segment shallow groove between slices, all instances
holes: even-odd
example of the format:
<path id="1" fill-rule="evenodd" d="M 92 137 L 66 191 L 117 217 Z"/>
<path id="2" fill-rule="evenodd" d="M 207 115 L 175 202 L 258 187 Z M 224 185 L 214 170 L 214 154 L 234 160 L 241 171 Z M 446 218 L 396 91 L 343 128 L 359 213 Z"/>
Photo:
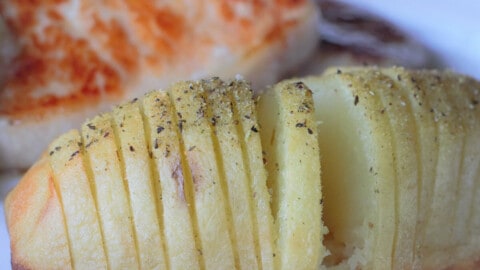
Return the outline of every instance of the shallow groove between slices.
<path id="1" fill-rule="evenodd" d="M 82 133 L 80 129 L 81 145 L 81 146 L 79 150 L 82 155 L 84 158 L 83 163 L 84 161 L 85 172 L 87 176 L 90 186 L 94 200 L 97 213 L 97 220 L 99 221 L 100 227 L 100 232 L 102 236 L 102 243 L 106 258 L 106 265 L 107 269 L 108 269 L 112 268 L 110 267 L 109 258 L 105 241 L 104 229 L 101 225 L 100 218 L 98 202 L 95 198 L 97 197 L 97 192 L 94 183 L 94 178 L 93 173 L 88 156 L 85 149 L 86 142 L 84 137 L 83 136 L 83 131 Z M 69 252 L 71 253 L 71 246 Z"/>
<path id="2" fill-rule="evenodd" d="M 429 106 L 428 99 L 425 98 L 425 92 L 420 89 L 408 72 L 401 68 L 392 68 L 390 69 L 382 69 L 381 72 L 397 82 L 401 91 L 408 97 L 409 103 L 414 120 L 413 122 L 415 137 L 418 144 L 416 156 L 419 161 L 418 171 L 417 208 L 418 209 L 416 226 L 414 237 L 414 255 L 413 268 L 420 268 L 419 262 L 421 255 L 422 237 L 425 230 L 425 217 L 431 206 L 424 203 L 431 197 L 430 184 L 434 172 L 436 167 L 437 152 L 436 151 L 437 148 L 432 138 L 436 137 L 436 130 L 433 119 L 429 110 Z"/>
<path id="3" fill-rule="evenodd" d="M 244 164 L 247 171 L 253 201 L 252 208 L 255 239 L 255 248 L 259 263 L 259 269 L 273 269 L 274 265 L 273 260 L 274 256 L 273 245 L 273 220 L 269 203 L 270 201 L 270 194 L 268 193 L 266 184 L 267 178 L 264 163 L 260 137 L 258 132 L 260 128 L 257 122 L 257 117 L 252 90 L 246 82 L 242 81 L 233 81 L 229 83 L 229 89 L 232 94 L 231 98 L 234 105 L 234 117 L 240 122 L 237 127 L 237 131 L 241 140 Z"/>
<path id="4" fill-rule="evenodd" d="M 140 267 L 148 269 L 158 267 L 163 268 L 167 268 L 163 242 L 159 221 L 158 213 L 155 201 L 149 157 L 144 134 L 142 117 L 138 105 L 138 100 L 133 101 L 122 105 L 113 110 L 113 125 L 119 144 L 119 155 L 123 163 L 123 168 L 124 178 L 127 182 L 130 196 L 130 201 L 133 217 L 133 221 L 137 243 Z"/>
<path id="5" fill-rule="evenodd" d="M 148 124 L 148 117 L 145 112 L 144 106 L 142 101 L 146 98 L 146 96 L 138 103 L 138 107 L 140 112 L 144 134 L 144 141 L 146 146 L 146 150 L 148 154 L 148 167 L 150 171 L 151 181 L 153 189 L 153 196 L 159 225 L 160 233 L 160 237 L 162 241 L 163 250 L 165 261 L 165 265 L 166 269 L 171 269 L 170 257 L 168 256 L 169 252 L 169 246 L 166 241 L 165 227 L 164 212 L 162 200 L 162 190 L 160 184 L 160 177 L 153 160 L 153 150 L 152 143 L 151 139 L 153 131 Z"/>
<path id="6" fill-rule="evenodd" d="M 127 191 L 124 183 L 120 166 L 120 162 L 117 154 L 118 148 L 114 137 L 110 114 L 104 114 L 96 117 L 82 126 L 82 136 L 85 146 L 85 160 L 88 165 L 86 171 L 89 175 L 91 180 L 92 189 L 97 208 L 101 230 L 103 234 L 103 240 L 106 252 L 108 265 L 109 269 L 128 268 L 138 268 L 138 255 L 136 251 L 135 242 L 133 235 L 133 228 L 130 218 L 130 210 Z"/>
<path id="7" fill-rule="evenodd" d="M 85 172 L 83 157 L 79 150 L 81 141 L 78 130 L 72 130 L 59 137 L 49 148 L 50 160 L 56 183 L 62 196 L 62 204 L 64 209 L 66 225 L 71 245 L 72 263 L 74 268 L 82 269 L 107 268 L 104 246 L 96 211 L 95 204 L 91 191 L 88 177 Z"/>
<path id="8" fill-rule="evenodd" d="M 157 188 L 158 192 L 157 203 L 163 205 L 165 239 L 167 248 L 166 251 L 170 261 L 169 266 L 173 269 L 199 269 L 202 264 L 197 251 L 200 246 L 198 239 L 194 234 L 196 230 L 195 219 L 195 215 L 192 196 L 192 185 L 191 180 L 186 176 L 187 171 L 185 165 L 186 161 L 183 158 L 180 141 L 169 95 L 167 92 L 159 91 L 155 91 L 146 96 L 143 101 L 143 110 L 145 114 L 145 123 L 148 123 L 150 152 L 152 153 L 152 160 L 157 177 Z M 178 219 L 183 222 L 177 222 Z"/>
<path id="9" fill-rule="evenodd" d="M 206 270 L 218 267 L 229 269 L 235 266 L 228 221 L 225 211 L 225 199 L 222 190 L 217 164 L 213 158 L 215 154 L 212 139 L 212 132 L 205 116 L 205 100 L 203 90 L 196 82 L 181 82 L 173 86 L 170 90 L 171 98 L 177 113 L 178 127 L 183 140 L 185 155 L 193 184 L 195 208 L 198 225 L 201 248 Z"/>
<path id="10" fill-rule="evenodd" d="M 214 152 L 214 157 L 218 169 L 219 177 L 219 181 L 224 199 L 225 211 L 228 224 L 228 230 L 231 240 L 235 269 L 240 269 L 240 258 L 238 241 L 242 238 L 237 237 L 237 233 L 242 228 L 235 226 L 235 217 L 233 213 L 233 209 L 232 195 L 229 189 L 229 181 L 225 167 L 226 165 L 223 158 L 224 154 L 222 150 L 223 144 L 222 139 L 220 138 L 222 131 L 219 130 L 220 123 L 213 124 L 214 121 L 219 121 L 218 117 L 214 114 L 212 106 L 214 106 L 213 102 L 219 102 L 209 100 L 210 93 L 205 93 L 204 97 L 206 101 L 206 115 L 207 119 L 210 119 L 210 127 L 212 131 L 212 144 Z M 202 86 L 206 92 L 213 90 L 202 81 Z M 235 153 L 227 153 L 230 155 Z M 237 192 L 240 193 L 239 189 Z"/>
<path id="11" fill-rule="evenodd" d="M 58 185 L 58 180 L 54 178 L 56 177 L 53 171 L 52 166 L 49 160 L 46 163 L 51 173 L 52 181 L 55 189 L 56 197 L 57 195 L 59 201 L 59 205 L 60 205 L 63 218 L 63 223 L 64 231 L 66 235 L 66 238 L 68 246 L 68 250 L 70 265 L 70 269 L 74 269 L 73 261 L 72 246 L 70 238 L 70 236 L 68 233 L 66 219 L 64 207 L 62 201 L 62 195 L 60 189 Z"/>
<path id="12" fill-rule="evenodd" d="M 470 131 L 469 126 L 468 119 L 470 115 L 468 109 L 467 111 L 463 110 L 465 104 L 463 101 L 464 94 L 457 84 L 455 79 L 450 77 L 445 72 L 443 82 L 443 88 L 448 100 L 452 107 L 454 121 L 460 125 L 454 130 L 459 133 L 457 136 L 461 137 L 461 144 L 459 154 L 460 152 L 458 169 L 454 183 L 455 188 L 452 190 L 453 202 L 454 202 L 453 207 L 451 223 L 452 230 L 449 242 L 454 246 L 463 244 L 461 239 L 456 237 L 460 228 L 456 225 L 461 221 L 461 217 L 457 218 L 457 211 L 461 199 L 459 196 L 459 190 L 462 186 L 463 178 L 462 179 L 463 172 L 463 168 L 468 163 L 466 159 L 469 158 L 466 156 L 467 150 L 467 137 Z M 458 257 L 462 257 L 460 253 Z M 467 196 L 461 196 L 465 198 Z M 460 229 L 464 230 L 465 228 Z"/>
<path id="13" fill-rule="evenodd" d="M 384 107 L 389 116 L 393 142 L 391 147 L 394 147 L 395 157 L 394 161 L 396 169 L 396 208 L 398 214 L 393 257 L 394 262 L 391 264 L 400 269 L 410 268 L 414 257 L 415 234 L 412 234 L 416 227 L 417 222 L 418 202 L 418 184 L 417 179 L 419 178 L 418 169 L 418 154 L 416 150 L 418 145 L 416 138 L 414 122 L 409 100 L 399 88 L 395 81 L 384 75 L 380 75 L 376 80 L 386 87 L 381 92 Z"/>
<path id="14" fill-rule="evenodd" d="M 451 179 L 455 178 L 458 174 L 461 157 L 461 146 L 463 139 L 454 135 L 458 124 L 451 113 L 451 106 L 448 102 L 447 96 L 442 86 L 436 77 L 431 76 L 427 73 L 419 71 L 415 73 L 420 82 L 421 86 L 428 90 L 427 94 L 429 98 L 433 116 L 437 127 L 438 141 L 439 148 L 438 153 L 437 170 L 432 192 L 431 210 L 428 217 L 424 241 L 425 251 L 430 256 L 424 259 L 424 264 L 430 264 L 433 262 L 448 265 L 449 258 L 439 251 L 450 246 L 451 231 L 444 231 L 445 226 L 450 227 L 453 220 L 453 203 L 450 192 L 457 186 Z"/>
<path id="15" fill-rule="evenodd" d="M 230 93 L 223 81 L 217 78 L 213 78 L 202 82 L 207 91 L 207 114 L 211 124 L 214 135 L 214 142 L 221 176 L 224 180 L 224 192 L 228 202 L 228 213 L 231 223 L 231 232 L 234 248 L 237 269 L 258 269 L 258 264 L 256 260 L 252 219 L 253 215 L 251 211 L 252 198 L 247 173 L 244 166 L 240 141 L 234 119 L 233 112 L 233 104 L 230 99 Z"/>
<path id="16" fill-rule="evenodd" d="M 116 148 L 118 158 L 119 158 L 120 163 L 120 167 L 122 175 L 122 180 L 125 186 L 127 192 L 127 196 L 129 213 L 129 217 L 131 221 L 132 231 L 133 238 L 135 239 L 135 246 L 136 252 L 138 255 L 137 259 L 140 264 L 140 255 L 139 244 L 136 232 L 136 226 L 132 207 L 131 198 L 131 193 L 128 181 L 126 180 L 125 169 L 125 162 L 120 152 L 121 143 L 120 142 L 118 131 L 113 119 L 111 119 L 111 122 L 113 130 L 113 135 L 115 139 L 115 143 L 117 146 L 117 150 Z"/>

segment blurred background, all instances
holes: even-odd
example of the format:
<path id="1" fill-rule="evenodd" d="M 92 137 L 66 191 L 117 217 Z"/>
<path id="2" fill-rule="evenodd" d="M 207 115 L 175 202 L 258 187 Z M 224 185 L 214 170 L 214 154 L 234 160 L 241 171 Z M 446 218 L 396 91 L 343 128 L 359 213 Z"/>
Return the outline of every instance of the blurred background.
<path id="1" fill-rule="evenodd" d="M 480 1 L 472 0 L 447 0 L 443 1 L 427 0 L 391 0 L 387 1 L 365 0 L 341 0 L 341 2 L 361 8 L 384 19 L 406 33 L 413 37 L 427 48 L 432 51 L 445 66 L 462 73 L 468 74 L 480 80 Z"/>

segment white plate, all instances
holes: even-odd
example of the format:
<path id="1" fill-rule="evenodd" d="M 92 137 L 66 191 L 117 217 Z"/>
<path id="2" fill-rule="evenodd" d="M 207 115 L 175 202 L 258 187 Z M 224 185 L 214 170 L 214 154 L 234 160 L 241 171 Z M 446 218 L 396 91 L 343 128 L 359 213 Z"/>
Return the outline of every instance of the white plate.
<path id="1" fill-rule="evenodd" d="M 474 0 L 447 0 L 443 1 L 429 0 L 391 0 L 387 1 L 369 0 L 340 0 L 343 2 L 358 6 L 366 9 L 392 23 L 411 35 L 439 56 L 445 66 L 455 71 L 473 76 L 480 80 L 480 27 L 480 17 L 478 13 L 480 10 L 480 1 Z"/>
<path id="2" fill-rule="evenodd" d="M 480 27 L 480 17 L 477 13 L 480 9 L 480 1 L 470 0 L 448 0 L 444 1 L 428 0 L 393 0 L 389 1 L 367 0 L 343 0 L 341 1 L 359 5 L 385 18 L 410 34 L 439 55 L 447 67 L 480 79 Z M 6 228 L 4 215 L 3 202 L 6 194 L 19 179 L 19 175 L 14 173 L 0 174 L 0 269 L 10 269 L 10 257 L 9 240 Z"/>

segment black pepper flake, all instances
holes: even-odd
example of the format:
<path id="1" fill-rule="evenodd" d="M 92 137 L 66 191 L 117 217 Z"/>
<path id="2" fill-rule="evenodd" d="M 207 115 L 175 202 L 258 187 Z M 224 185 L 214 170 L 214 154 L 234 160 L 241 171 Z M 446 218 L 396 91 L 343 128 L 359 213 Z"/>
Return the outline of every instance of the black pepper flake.
<path id="1" fill-rule="evenodd" d="M 473 104 L 474 106 L 479 104 L 479 101 L 474 99 L 472 99 L 471 102 L 472 106 Z"/>
<path id="2" fill-rule="evenodd" d="M 56 148 L 55 146 L 55 151 L 58 151 L 62 149 L 60 148 L 62 147 L 58 146 Z"/>
<path id="3" fill-rule="evenodd" d="M 190 151 L 191 151 L 195 149 L 196 147 L 197 146 L 192 146 L 187 150 Z"/>
<path id="4" fill-rule="evenodd" d="M 164 130 L 164 127 L 162 126 L 158 126 L 156 130 L 158 135 L 160 133 Z"/>
<path id="5" fill-rule="evenodd" d="M 370 167 L 369 170 L 370 173 L 374 172 L 373 171 L 373 167 Z"/>
<path id="6" fill-rule="evenodd" d="M 135 103 L 138 99 L 139 98 L 136 98 L 132 99 L 131 103 Z"/>
<path id="7" fill-rule="evenodd" d="M 313 134 L 313 132 L 311 128 L 308 128 L 307 130 L 309 134 Z"/>
<path id="8" fill-rule="evenodd" d="M 109 132 L 106 132 L 103 137 L 105 138 L 109 136 Z"/>
<path id="9" fill-rule="evenodd" d="M 51 157 L 54 153 L 54 151 L 50 151 L 49 154 Z"/>
<path id="10" fill-rule="evenodd" d="M 251 118 L 250 115 L 246 115 L 244 116 L 246 119 L 250 119 Z"/>
<path id="11" fill-rule="evenodd" d="M 178 124 L 178 126 L 180 130 L 181 133 L 183 130 L 183 126 L 185 122 L 186 124 L 186 120 L 180 120 Z"/>
<path id="12" fill-rule="evenodd" d="M 297 123 L 296 126 L 298 128 L 305 127 L 306 123 L 305 125 L 305 122 L 301 123 Z"/>
<path id="13" fill-rule="evenodd" d="M 295 85 L 296 88 L 299 89 L 303 89 L 304 87 L 304 86 L 303 82 L 296 82 Z"/>
<path id="14" fill-rule="evenodd" d="M 211 120 L 212 125 L 215 126 L 216 126 L 217 120 L 216 122 L 216 117 L 212 117 Z"/>
<path id="15" fill-rule="evenodd" d="M 155 139 L 154 148 L 157 149 L 158 149 L 159 145 L 158 146 L 158 141 L 159 140 Z"/>
<path id="16" fill-rule="evenodd" d="M 402 78 L 400 74 L 397 75 L 397 80 L 400 81 L 402 80 Z"/>
<path id="17" fill-rule="evenodd" d="M 258 129 L 254 126 L 252 126 L 251 128 L 251 132 L 252 131 L 256 133 L 258 132 Z"/>
<path id="18" fill-rule="evenodd" d="M 73 153 L 71 155 L 69 159 L 70 160 L 72 160 L 78 153 L 79 155 L 79 150 L 78 150 Z"/>
<path id="19" fill-rule="evenodd" d="M 355 107 L 359 102 L 359 98 L 358 95 L 355 95 L 354 102 Z"/>
<path id="20" fill-rule="evenodd" d="M 342 74 L 342 71 L 339 69 L 338 68 L 336 73 L 338 74 Z"/>
<path id="21" fill-rule="evenodd" d="M 133 146 L 129 146 L 129 150 L 132 152 L 136 151 L 135 150 Z"/>
<path id="22" fill-rule="evenodd" d="M 88 122 L 87 126 L 89 129 L 93 130 L 97 129 L 96 128 L 93 124 L 89 123 Z"/>

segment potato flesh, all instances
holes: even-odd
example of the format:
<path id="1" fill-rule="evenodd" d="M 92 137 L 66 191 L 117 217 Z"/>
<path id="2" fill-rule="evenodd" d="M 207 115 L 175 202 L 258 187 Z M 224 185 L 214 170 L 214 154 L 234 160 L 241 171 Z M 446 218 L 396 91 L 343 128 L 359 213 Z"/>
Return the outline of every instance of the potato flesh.
<path id="1" fill-rule="evenodd" d="M 238 134 L 242 138 L 242 147 L 244 154 L 244 163 L 246 167 L 252 192 L 254 216 L 255 245 L 257 256 L 261 262 L 260 269 L 274 269 L 274 250 L 273 219 L 270 204 L 271 197 L 267 189 L 267 173 L 264 164 L 260 134 L 254 130 L 259 129 L 255 104 L 251 88 L 243 81 L 234 81 L 229 84 L 229 89 L 233 92 L 234 116 L 239 122 Z"/>
<path id="2" fill-rule="evenodd" d="M 426 89 L 420 87 L 415 76 L 402 68 L 393 68 L 389 69 L 383 69 L 381 72 L 397 82 L 400 86 L 400 90 L 404 92 L 408 97 L 415 121 L 416 131 L 418 144 L 417 149 L 419 161 L 418 174 L 418 203 L 417 222 L 415 232 L 415 242 L 413 268 L 420 268 L 422 257 L 423 236 L 426 229 L 426 217 L 429 212 L 431 200 L 433 193 L 433 187 L 436 170 L 436 166 L 438 155 L 438 146 L 434 138 L 437 138 L 437 131 L 432 113 L 430 111 L 430 107 Z"/>
<path id="3" fill-rule="evenodd" d="M 322 245 L 323 227 L 321 220 L 321 207 L 320 156 L 318 145 L 316 126 L 314 119 L 313 102 L 310 90 L 302 82 L 292 83 L 286 83 L 277 85 L 262 95 L 258 108 L 260 129 L 263 147 L 266 154 L 266 166 L 269 173 L 268 184 L 272 191 L 272 210 L 277 238 L 275 251 L 278 269 L 315 269 L 320 264 L 325 252 Z"/>
<path id="4" fill-rule="evenodd" d="M 63 135 L 49 146 L 50 161 L 54 175 L 55 183 L 59 191 L 64 214 L 72 260 L 73 269 L 103 269 L 107 268 L 107 260 L 103 244 L 101 228 L 99 222 L 95 203 L 92 193 L 89 179 L 86 173 L 83 157 L 83 153 L 80 148 L 81 142 L 81 138 L 79 132 L 75 130 Z"/>
<path id="5" fill-rule="evenodd" d="M 340 70 L 333 70 L 322 78 L 314 77 L 302 79 L 308 87 L 312 89 L 315 107 L 315 115 L 319 125 L 319 143 L 322 154 L 322 180 L 324 199 L 324 213 L 323 220 L 329 231 L 324 243 L 332 254 L 324 260 L 325 265 L 334 269 L 349 269 L 358 265 L 368 269 L 390 269 L 393 247 L 394 223 L 394 184 L 390 181 L 395 173 L 391 153 L 390 129 L 387 117 L 377 109 L 382 107 L 376 87 L 371 87 L 370 82 L 354 74 L 349 74 Z"/>
<path id="6" fill-rule="evenodd" d="M 73 269 L 72 260 L 70 256 L 69 242 L 65 224 L 65 218 L 63 211 L 59 194 L 52 177 L 52 170 L 48 164 L 48 158 L 44 155 L 26 174 L 23 179 L 18 185 L 5 199 L 5 216 L 9 231 L 11 243 L 11 252 L 12 256 L 11 261 L 12 269 Z M 30 205 L 35 207 L 24 207 Z M 36 226 L 31 226 L 31 224 L 36 224 Z"/>
<path id="7" fill-rule="evenodd" d="M 195 241 L 194 215 L 191 211 L 192 191 L 192 185 L 186 175 L 186 166 L 182 156 L 179 137 L 176 124 L 173 120 L 173 111 L 169 96 L 166 92 L 155 91 L 148 95 L 143 101 L 144 120 L 147 124 L 148 128 L 146 129 L 149 134 L 149 148 L 152 153 L 152 159 L 158 175 L 156 180 L 159 182 L 156 186 L 157 192 L 157 205 L 163 207 L 163 222 L 165 238 L 166 253 L 171 269 L 200 269 L 200 263 L 197 252 L 200 244 Z"/>
<path id="8" fill-rule="evenodd" d="M 230 224 L 226 212 L 226 203 L 222 188 L 223 183 L 220 177 L 212 137 L 212 132 L 205 116 L 206 110 L 205 98 L 203 90 L 198 84 L 191 82 L 185 82 L 174 85 L 170 93 L 178 116 L 177 121 L 179 125 L 190 175 L 193 182 L 193 199 L 197 222 L 201 248 L 200 253 L 203 258 L 206 269 L 231 269 L 235 267 L 234 251 L 232 245 Z"/>
<path id="9" fill-rule="evenodd" d="M 239 123 L 234 123 L 234 116 L 233 103 L 230 97 L 231 93 L 220 79 L 212 78 L 214 79 L 202 81 L 203 88 L 207 89 L 207 118 L 211 120 L 212 129 L 214 133 L 214 143 L 216 148 L 221 177 L 224 179 L 228 201 L 228 207 L 227 212 L 232 225 L 232 241 L 238 258 L 236 258 L 239 269 L 258 269 L 254 239 L 252 196 L 250 189 L 250 185 L 246 169 L 244 163 L 241 143 L 236 127 Z"/>
<path id="10" fill-rule="evenodd" d="M 95 192 L 93 192 L 97 207 L 98 215 L 103 233 L 103 239 L 109 267 L 114 269 L 127 268 L 139 268 L 135 236 L 131 217 L 132 217 L 129 198 L 127 188 L 123 178 L 120 161 L 117 154 L 117 147 L 115 139 L 115 135 L 111 123 L 112 119 L 110 115 L 106 114 L 95 118 L 82 126 L 82 134 L 85 145 L 85 154 L 89 169 L 88 169 Z"/>
<path id="11" fill-rule="evenodd" d="M 156 196 L 152 178 L 153 178 L 145 136 L 143 121 L 138 105 L 138 101 L 134 101 L 120 106 L 113 110 L 114 125 L 124 176 L 129 193 L 130 205 L 137 245 L 140 268 L 151 269 L 165 269 L 168 263 L 165 257 L 163 238 L 160 228 L 162 213 L 162 206 L 156 204 Z"/>
<path id="12" fill-rule="evenodd" d="M 419 177 L 418 170 L 419 159 L 417 150 L 418 146 L 415 122 L 413 117 L 409 97 L 399 88 L 403 87 L 393 80 L 377 71 L 373 70 L 368 72 L 364 76 L 370 76 L 371 80 L 376 82 L 377 87 L 379 88 L 377 92 L 380 96 L 385 112 L 389 119 L 392 137 L 392 145 L 394 152 L 395 175 L 394 178 L 396 188 L 395 195 L 396 223 L 396 229 L 394 241 L 394 265 L 400 269 L 404 269 L 411 268 L 414 259 L 415 241 L 415 231 L 417 223 L 418 199 L 418 181 Z"/>

